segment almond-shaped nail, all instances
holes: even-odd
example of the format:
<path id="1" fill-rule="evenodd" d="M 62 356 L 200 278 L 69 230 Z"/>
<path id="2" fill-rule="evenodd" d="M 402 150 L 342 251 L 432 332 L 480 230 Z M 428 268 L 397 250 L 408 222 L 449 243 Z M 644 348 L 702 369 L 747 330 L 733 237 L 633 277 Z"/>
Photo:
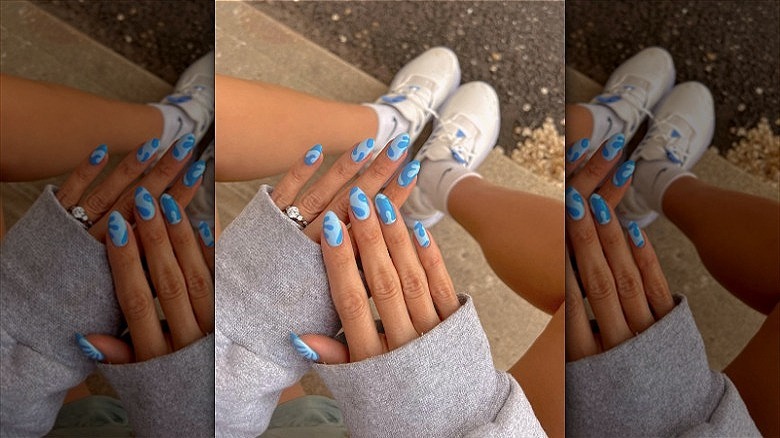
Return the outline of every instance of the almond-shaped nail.
<path id="1" fill-rule="evenodd" d="M 326 242 L 332 247 L 336 247 L 341 245 L 343 241 L 343 232 L 340 220 L 338 218 L 332 211 L 327 211 L 324 217 L 323 226 L 323 232 Z"/>
<path id="2" fill-rule="evenodd" d="M 414 225 L 414 234 L 416 239 L 418 243 L 421 247 L 426 248 L 430 246 L 430 239 L 428 235 L 427 231 L 423 225 L 420 221 L 416 221 Z"/>
<path id="3" fill-rule="evenodd" d="M 420 169 L 420 162 L 416 160 L 413 160 L 406 164 L 400 173 L 397 180 L 399 186 L 403 187 L 407 187 L 415 178 L 418 174 Z"/>
<path id="4" fill-rule="evenodd" d="M 582 197 L 577 190 L 572 187 L 568 187 L 565 192 L 565 207 L 567 212 L 572 219 L 577 220 L 581 220 L 585 214 L 585 210 L 584 201 Z"/>
<path id="5" fill-rule="evenodd" d="M 95 149 L 94 149 L 89 158 L 90 165 L 96 165 L 102 162 L 108 153 L 106 144 L 101 144 Z"/>
<path id="6" fill-rule="evenodd" d="M 208 223 L 204 221 L 200 221 L 198 225 L 198 229 L 200 237 L 203 243 L 207 247 L 214 247 L 215 243 L 214 237 Z"/>
<path id="7" fill-rule="evenodd" d="M 136 156 L 138 162 L 143 163 L 149 160 L 156 152 L 160 145 L 159 139 L 153 138 L 142 145 L 138 150 Z"/>
<path id="8" fill-rule="evenodd" d="M 354 162 L 362 162 L 365 158 L 369 156 L 374 146 L 374 139 L 369 138 L 362 141 L 357 145 L 354 148 L 351 153 L 351 157 Z"/>
<path id="9" fill-rule="evenodd" d="M 79 333 L 75 333 L 75 338 L 81 352 L 88 358 L 95 361 L 101 361 L 101 362 L 105 360 L 105 355 L 87 340 L 86 337 Z"/>
<path id="10" fill-rule="evenodd" d="M 173 157 L 178 161 L 182 161 L 189 153 L 195 145 L 195 137 L 192 133 L 188 133 L 179 139 L 175 144 L 172 151 Z"/>
<path id="11" fill-rule="evenodd" d="M 608 206 L 605 200 L 598 194 L 593 193 L 589 200 L 590 207 L 597 222 L 602 225 L 609 223 L 611 219 L 611 214 Z"/>
<path id="12" fill-rule="evenodd" d="M 173 224 L 178 224 L 182 219 L 181 213 L 179 207 L 177 203 L 173 197 L 166 193 L 160 197 L 160 203 L 165 217 L 168 223 Z"/>
<path id="13" fill-rule="evenodd" d="M 308 166 L 312 165 L 319 159 L 322 154 L 322 147 L 319 143 L 310 149 L 304 156 L 304 163 Z"/>
<path id="14" fill-rule="evenodd" d="M 204 172 L 206 167 L 206 162 L 199 160 L 192 163 L 183 177 L 183 182 L 185 186 L 190 187 L 194 186 L 197 182 Z"/>
<path id="15" fill-rule="evenodd" d="M 575 142 L 569 149 L 566 153 L 566 158 L 567 162 L 572 163 L 578 160 L 588 150 L 589 146 L 589 139 L 584 138 Z"/>
<path id="16" fill-rule="evenodd" d="M 384 224 L 388 225 L 392 224 L 396 221 L 397 217 L 395 210 L 393 206 L 388 197 L 381 193 L 376 195 L 375 199 L 375 203 L 378 215 Z"/>
<path id="17" fill-rule="evenodd" d="M 128 241 L 128 232 L 126 222 L 123 216 L 117 211 L 112 211 L 109 216 L 108 229 L 109 236 L 113 244 L 118 247 L 122 247 L 126 245 Z"/>
<path id="18" fill-rule="evenodd" d="M 635 168 L 635 161 L 629 160 L 625 162 L 618 168 L 613 177 L 612 180 L 613 185 L 617 187 L 622 187 L 632 176 L 634 172 Z"/>
<path id="19" fill-rule="evenodd" d="M 645 246 L 645 240 L 641 231 L 638 225 L 634 221 L 629 221 L 627 229 L 628 229 L 628 233 L 630 237 L 632 242 L 637 248 L 641 248 Z"/>
<path id="20" fill-rule="evenodd" d="M 155 215 L 155 207 L 153 198 L 148 190 L 141 186 L 139 186 L 135 192 L 135 205 L 140 217 L 144 220 L 151 220 Z"/>
<path id="21" fill-rule="evenodd" d="M 409 135 L 406 133 L 402 133 L 394 138 L 390 145 L 387 148 L 386 153 L 389 158 L 393 161 L 397 161 L 403 154 L 407 150 L 411 143 Z"/>
<path id="22" fill-rule="evenodd" d="M 359 187 L 355 186 L 350 191 L 349 196 L 350 206 L 353 213 L 358 220 L 366 220 L 370 215 L 370 208 L 368 199 L 364 192 Z"/>
<path id="23" fill-rule="evenodd" d="M 617 133 L 608 139 L 606 145 L 602 149 L 602 155 L 605 160 L 610 161 L 616 157 L 625 144 L 625 136 L 621 133 Z"/>
<path id="24" fill-rule="evenodd" d="M 289 336 L 291 342 L 294 347 L 299 354 L 306 359 L 313 361 L 318 361 L 320 358 L 319 354 L 310 347 L 295 333 L 291 332 Z"/>

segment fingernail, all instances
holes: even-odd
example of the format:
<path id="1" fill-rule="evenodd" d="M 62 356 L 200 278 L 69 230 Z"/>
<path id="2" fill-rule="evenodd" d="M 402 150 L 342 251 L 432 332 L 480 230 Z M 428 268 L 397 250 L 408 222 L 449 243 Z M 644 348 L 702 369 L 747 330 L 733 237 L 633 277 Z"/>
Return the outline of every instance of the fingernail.
<path id="1" fill-rule="evenodd" d="M 304 161 L 306 165 L 311 166 L 318 160 L 322 153 L 322 145 L 318 144 L 314 146 L 305 154 Z"/>
<path id="2" fill-rule="evenodd" d="M 566 158 L 567 162 L 571 163 L 576 161 L 588 150 L 589 146 L 589 141 L 586 137 L 575 142 L 569 149 L 566 153 Z"/>
<path id="3" fill-rule="evenodd" d="M 602 150 L 602 155 L 605 160 L 610 161 L 615 158 L 623 147 L 625 143 L 625 136 L 621 133 L 617 133 L 608 139 L 607 143 Z"/>
<path id="4" fill-rule="evenodd" d="M 596 194 L 592 194 L 589 201 L 591 209 L 598 223 L 602 225 L 609 223 L 611 219 L 611 215 L 607 204 L 605 200 L 600 195 Z"/>
<path id="5" fill-rule="evenodd" d="M 364 160 L 370 153 L 374 146 L 374 139 L 368 138 L 359 143 L 353 150 L 351 154 L 351 157 L 354 162 L 360 162 Z"/>
<path id="6" fill-rule="evenodd" d="M 206 247 L 213 247 L 215 243 L 213 235 L 208 223 L 202 220 L 198 225 L 199 234 L 202 241 Z"/>
<path id="7" fill-rule="evenodd" d="M 414 225 L 414 234 L 416 239 L 418 243 L 421 247 L 426 248 L 430 246 L 430 239 L 426 230 L 423 225 L 420 221 L 416 221 Z"/>
<path id="8" fill-rule="evenodd" d="M 183 182 L 187 187 L 191 187 L 195 185 L 204 172 L 206 167 L 206 163 L 202 160 L 198 160 L 193 163 L 189 168 L 185 174 L 183 178 Z"/>
<path id="9" fill-rule="evenodd" d="M 623 186 L 631 177 L 635 169 L 635 162 L 631 160 L 628 160 L 621 165 L 617 170 L 612 178 L 612 182 L 614 186 L 619 187 Z"/>
<path id="10" fill-rule="evenodd" d="M 148 161 L 155 153 L 160 146 L 159 139 L 153 138 L 142 145 L 138 150 L 136 156 L 137 160 L 141 163 Z"/>
<path id="11" fill-rule="evenodd" d="M 148 190 L 143 187 L 139 186 L 135 192 L 135 204 L 136 208 L 139 213 L 140 217 L 145 220 L 149 220 L 153 218 L 155 214 L 155 208 L 153 199 L 151 195 Z"/>
<path id="12" fill-rule="evenodd" d="M 162 207 L 166 220 L 171 224 L 178 224 L 182 218 L 180 210 L 178 205 L 174 198 L 168 194 L 163 194 L 160 199 L 160 203 Z"/>
<path id="13" fill-rule="evenodd" d="M 189 133 L 179 139 L 175 144 L 172 152 L 173 156 L 177 161 L 181 161 L 185 158 L 195 145 L 195 135 Z"/>
<path id="14" fill-rule="evenodd" d="M 126 245 L 128 241 L 128 233 L 124 217 L 117 211 L 113 211 L 109 216 L 108 227 L 109 236 L 113 244 L 118 247 L 122 247 Z"/>
<path id="15" fill-rule="evenodd" d="M 364 220 L 368 218 L 370 214 L 370 209 L 367 197 L 363 191 L 359 187 L 355 186 L 350 190 L 349 199 L 351 208 L 356 218 L 360 220 Z"/>
<path id="16" fill-rule="evenodd" d="M 323 230 L 325 238 L 330 247 L 340 246 L 343 241 L 343 233 L 340 221 L 333 211 L 328 211 L 325 215 L 323 223 Z"/>
<path id="17" fill-rule="evenodd" d="M 319 354 L 309 347 L 299 336 L 292 332 L 291 332 L 289 336 L 291 342 L 295 348 L 298 353 L 306 359 L 313 361 L 318 361 L 320 357 Z"/>
<path id="18" fill-rule="evenodd" d="M 394 223 L 397 218 L 395 211 L 388 197 L 383 194 L 378 194 L 375 198 L 375 203 L 379 216 L 383 222 L 383 223 L 388 225 Z"/>
<path id="19" fill-rule="evenodd" d="M 645 240 L 639 227 L 634 221 L 630 221 L 627 228 L 632 242 L 637 248 L 641 248 L 645 246 Z"/>
<path id="20" fill-rule="evenodd" d="M 407 187 L 415 178 L 419 172 L 420 168 L 420 162 L 416 160 L 413 160 L 404 167 L 399 175 L 397 182 L 402 187 Z"/>
<path id="21" fill-rule="evenodd" d="M 582 197 L 577 190 L 572 187 L 567 187 L 565 194 L 565 202 L 566 210 L 570 217 L 575 220 L 579 220 L 583 218 L 585 213 L 584 201 Z"/>
<path id="22" fill-rule="evenodd" d="M 404 133 L 397 136 L 391 143 L 387 149 L 386 153 L 389 158 L 393 161 L 397 161 L 403 154 L 410 145 L 410 138 L 408 134 Z"/>
<path id="23" fill-rule="evenodd" d="M 102 162 L 105 157 L 106 157 L 107 153 L 107 146 L 104 144 L 102 144 L 95 149 L 94 149 L 89 158 L 90 165 L 96 165 Z"/>
<path id="24" fill-rule="evenodd" d="M 76 341 L 82 353 L 89 359 L 101 362 L 105 360 L 105 355 L 95 347 L 80 333 L 76 333 L 75 336 Z"/>

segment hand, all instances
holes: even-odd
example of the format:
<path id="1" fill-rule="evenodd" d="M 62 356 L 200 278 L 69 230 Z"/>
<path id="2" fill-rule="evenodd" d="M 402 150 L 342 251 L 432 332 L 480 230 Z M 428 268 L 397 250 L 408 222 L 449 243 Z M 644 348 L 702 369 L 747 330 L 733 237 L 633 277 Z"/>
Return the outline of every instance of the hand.
<path id="1" fill-rule="evenodd" d="M 152 139 L 140 146 L 135 154 L 127 154 L 112 173 L 87 195 L 87 189 L 108 163 L 108 151 L 105 145 L 100 146 L 72 172 L 60 188 L 56 195 L 62 206 L 68 210 L 76 206 L 81 206 L 92 225 L 87 227 L 90 234 L 101 242 L 105 236 L 108 223 L 108 212 L 112 210 L 119 211 L 126 219 L 133 221 L 133 198 L 136 186 L 144 185 L 154 197 L 158 197 L 180 173 L 185 165 L 195 145 L 195 137 L 188 133 L 176 142 L 147 175 L 143 176 L 138 184 L 133 184 L 152 163 L 160 145 L 158 139 Z M 205 163 L 198 161 L 191 165 L 187 172 L 167 191 L 183 205 L 188 205 L 200 184 Z"/>
<path id="2" fill-rule="evenodd" d="M 566 201 L 566 232 L 577 269 L 576 275 L 571 259 L 567 256 L 566 275 L 566 343 L 567 361 L 574 361 L 612 348 L 645 330 L 673 309 L 674 303 L 666 280 L 646 234 L 632 222 L 629 226 L 630 245 L 615 215 L 614 209 L 630 186 L 634 163 L 630 160 L 613 170 L 622 152 L 623 134 L 617 134 L 606 141 L 579 171 L 573 172 L 585 160 L 584 153 L 571 164 L 573 177 L 567 178 Z M 598 325 L 598 336 L 591 330 L 577 276 L 581 282 Z M 585 199 L 589 200 L 591 215 L 585 205 Z M 609 178 L 597 189 L 608 174 Z"/>

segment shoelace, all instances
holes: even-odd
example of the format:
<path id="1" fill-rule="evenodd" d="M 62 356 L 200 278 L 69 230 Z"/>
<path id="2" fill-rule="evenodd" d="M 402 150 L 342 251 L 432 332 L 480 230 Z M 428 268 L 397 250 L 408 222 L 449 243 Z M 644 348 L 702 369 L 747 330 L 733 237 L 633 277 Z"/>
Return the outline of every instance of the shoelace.
<path id="1" fill-rule="evenodd" d="M 660 140 L 666 153 L 666 157 L 675 164 L 681 165 L 688 159 L 689 151 L 680 147 L 680 142 L 675 140 L 682 138 L 680 131 L 675 125 L 670 122 L 668 118 L 660 120 L 655 118 L 652 114 L 648 114 L 652 122 L 652 127 L 647 133 L 645 142 L 650 143 L 656 140 Z"/>
<path id="2" fill-rule="evenodd" d="M 440 145 L 449 149 L 453 158 L 459 163 L 466 166 L 473 160 L 476 155 L 473 146 L 474 139 L 466 134 L 465 129 L 453 120 L 448 120 L 436 126 L 437 127 L 431 135 L 432 146 L 436 146 Z"/>
<path id="3" fill-rule="evenodd" d="M 417 114 L 416 120 L 422 121 L 427 119 L 428 114 L 429 115 L 436 119 L 440 119 L 438 113 L 430 107 L 432 100 L 433 100 L 432 91 L 427 88 L 412 85 L 408 85 L 392 91 L 387 94 L 391 96 L 396 95 L 404 96 L 406 100 L 412 103 Z"/>
<path id="4" fill-rule="evenodd" d="M 641 120 L 642 114 L 652 118 L 652 113 L 644 107 L 647 97 L 644 89 L 628 85 L 622 85 L 622 86 L 609 90 L 601 96 L 608 95 L 618 96 L 624 101 L 630 104 L 630 106 L 633 111 L 631 115 L 631 130 L 634 130 L 639 120 Z M 604 103 L 610 103 L 608 98 L 605 100 L 599 100 Z"/>

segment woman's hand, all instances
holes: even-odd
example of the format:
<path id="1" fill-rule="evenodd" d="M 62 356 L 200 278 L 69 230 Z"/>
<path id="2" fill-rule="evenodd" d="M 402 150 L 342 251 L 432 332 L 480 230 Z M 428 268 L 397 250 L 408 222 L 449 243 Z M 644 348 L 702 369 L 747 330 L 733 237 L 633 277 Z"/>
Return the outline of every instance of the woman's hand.
<path id="1" fill-rule="evenodd" d="M 615 169 L 623 144 L 622 134 L 617 134 L 606 141 L 588 162 L 582 165 L 586 154 L 567 151 L 567 156 L 577 157 L 570 164 L 571 170 L 583 165 L 568 181 L 566 192 L 566 227 L 569 244 L 568 252 L 575 258 L 567 257 L 566 276 L 566 302 L 567 306 L 566 335 L 567 361 L 574 361 L 612 348 L 645 330 L 673 309 L 674 303 L 666 280 L 647 236 L 632 222 L 628 228 L 628 240 L 615 215 L 614 209 L 630 186 L 634 163 L 627 161 Z M 598 324 L 598 335 L 594 335 L 588 320 L 580 283 Z M 570 148 L 579 147 L 576 141 Z M 586 198 L 591 208 L 586 208 Z"/>

